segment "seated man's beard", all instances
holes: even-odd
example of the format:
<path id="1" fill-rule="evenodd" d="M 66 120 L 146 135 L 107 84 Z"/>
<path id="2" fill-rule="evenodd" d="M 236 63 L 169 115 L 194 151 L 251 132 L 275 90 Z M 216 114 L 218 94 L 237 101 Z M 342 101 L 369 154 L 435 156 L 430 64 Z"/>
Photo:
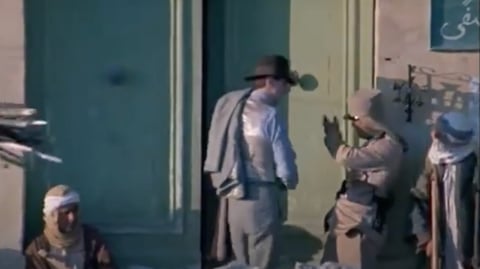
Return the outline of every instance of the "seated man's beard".
<path id="1" fill-rule="evenodd" d="M 72 222 L 74 223 L 67 223 L 63 225 L 59 225 L 59 227 L 58 227 L 60 232 L 63 233 L 68 233 L 73 231 L 75 226 L 76 222 Z"/>

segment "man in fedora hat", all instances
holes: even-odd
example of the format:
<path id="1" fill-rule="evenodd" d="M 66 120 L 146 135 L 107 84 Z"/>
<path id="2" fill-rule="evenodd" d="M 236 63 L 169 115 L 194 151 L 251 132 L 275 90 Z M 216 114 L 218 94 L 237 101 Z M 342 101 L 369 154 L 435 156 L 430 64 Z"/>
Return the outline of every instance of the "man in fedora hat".
<path id="1" fill-rule="evenodd" d="M 245 78 L 253 83 L 251 88 L 230 92 L 219 99 L 214 110 L 208 138 L 207 155 L 204 166 L 204 171 L 210 174 L 212 182 L 220 199 L 219 221 L 217 230 L 217 256 L 221 257 L 225 255 L 225 248 L 224 244 L 227 230 L 224 220 L 228 220 L 228 227 L 232 248 L 237 262 L 263 269 L 275 268 L 275 248 L 278 229 L 285 217 L 285 210 L 281 202 L 281 196 L 286 189 L 295 189 L 298 182 L 297 167 L 295 161 L 296 156 L 289 139 L 285 125 L 276 108 L 279 101 L 289 93 L 290 87 L 295 81 L 286 58 L 279 55 L 270 55 L 260 59 L 253 74 Z"/>
<path id="2" fill-rule="evenodd" d="M 363 146 L 359 147 L 346 145 L 343 140 L 336 119 L 332 122 L 324 117 L 325 144 L 334 159 L 346 169 L 346 178 L 337 194 L 335 205 L 325 219 L 325 229 L 329 232 L 324 251 L 323 262 L 334 262 L 355 268 L 370 269 L 375 269 L 377 255 L 383 243 L 385 232 L 384 223 L 385 211 L 389 208 L 390 194 L 390 187 L 393 179 L 397 176 L 403 156 L 404 147 L 401 139 L 392 132 L 380 121 L 381 109 L 380 103 L 381 92 L 373 89 L 360 89 L 348 99 L 349 114 L 344 118 L 350 120 L 354 129 L 359 137 L 368 140 Z"/>

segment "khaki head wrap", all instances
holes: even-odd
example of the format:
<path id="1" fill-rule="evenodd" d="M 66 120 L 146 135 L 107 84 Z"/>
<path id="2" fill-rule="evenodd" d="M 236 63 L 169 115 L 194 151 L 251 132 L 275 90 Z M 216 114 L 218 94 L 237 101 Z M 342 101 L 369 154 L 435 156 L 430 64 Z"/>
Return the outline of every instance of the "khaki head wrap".
<path id="1" fill-rule="evenodd" d="M 350 114 L 354 116 L 361 117 L 370 117 L 375 111 L 376 106 L 379 102 L 378 101 L 380 98 L 381 92 L 376 89 L 358 89 L 354 94 L 349 97 L 348 102 L 348 109 Z"/>
<path id="2" fill-rule="evenodd" d="M 44 234 L 51 245 L 60 248 L 66 248 L 71 246 L 80 241 L 83 235 L 80 222 L 78 222 L 72 231 L 65 233 L 60 232 L 58 221 L 58 209 L 63 206 L 71 204 L 76 204 L 80 202 L 78 193 L 76 192 L 68 186 L 64 185 L 57 185 L 49 190 L 46 194 L 44 201 L 44 207 L 43 211 L 45 224 Z"/>
<path id="3" fill-rule="evenodd" d="M 383 121 L 382 116 L 383 111 L 382 106 L 381 91 L 377 89 L 358 89 L 353 95 L 349 97 L 348 102 L 348 109 L 351 116 L 357 117 L 363 121 L 369 129 L 376 132 L 383 133 L 398 141 L 403 147 L 405 151 L 407 147 L 405 140 L 398 135 L 392 131 L 384 124 L 381 122 Z"/>

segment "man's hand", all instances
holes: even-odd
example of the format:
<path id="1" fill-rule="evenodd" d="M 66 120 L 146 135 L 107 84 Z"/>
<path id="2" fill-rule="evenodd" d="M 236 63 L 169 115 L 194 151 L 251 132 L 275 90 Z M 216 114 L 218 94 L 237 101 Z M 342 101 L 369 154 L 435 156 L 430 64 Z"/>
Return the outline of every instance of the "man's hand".
<path id="1" fill-rule="evenodd" d="M 467 261 L 463 261 L 462 264 L 464 269 L 474 269 L 473 264 L 471 260 L 465 260 Z"/>
<path id="2" fill-rule="evenodd" d="M 323 124 L 325 135 L 330 134 L 340 134 L 340 132 L 339 125 L 337 117 L 335 117 L 334 116 L 333 121 L 330 121 L 327 116 L 324 115 L 323 118 Z"/>
<path id="3" fill-rule="evenodd" d="M 431 257 L 433 253 L 433 244 L 431 240 L 429 240 L 425 245 L 425 252 L 427 256 L 427 257 Z"/>
<path id="4" fill-rule="evenodd" d="M 343 143 L 338 121 L 338 120 L 335 116 L 332 122 L 325 116 L 323 117 L 324 137 L 324 141 L 325 145 L 332 156 L 335 157 L 338 147 Z"/>

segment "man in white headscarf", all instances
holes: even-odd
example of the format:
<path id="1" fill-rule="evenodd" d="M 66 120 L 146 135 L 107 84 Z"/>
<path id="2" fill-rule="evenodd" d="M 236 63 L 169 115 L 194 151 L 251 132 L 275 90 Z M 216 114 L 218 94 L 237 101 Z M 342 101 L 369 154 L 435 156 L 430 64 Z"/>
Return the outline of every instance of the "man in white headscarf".
<path id="1" fill-rule="evenodd" d="M 79 208 L 80 198 L 77 192 L 65 185 L 57 185 L 49 190 L 45 196 L 43 212 L 45 225 L 44 232 L 39 236 L 33 240 L 31 244 L 27 247 L 25 254 L 26 260 L 26 269 L 112 269 L 116 268 L 113 262 L 110 254 L 105 244 L 97 232 L 91 227 L 86 225 L 82 225 L 79 218 Z"/>
<path id="2" fill-rule="evenodd" d="M 442 115 L 437 119 L 431 133 L 432 143 L 427 155 L 424 169 L 411 191 L 412 196 L 415 202 L 411 215 L 412 223 L 412 230 L 417 246 L 418 252 L 431 256 L 433 248 L 437 248 L 438 253 L 442 253 L 440 260 L 441 268 L 456 269 L 464 269 L 473 268 L 472 259 L 474 255 L 475 225 L 475 207 L 474 203 L 475 187 L 474 176 L 477 163 L 477 157 L 475 153 L 474 128 L 471 120 L 461 113 L 457 112 L 450 112 Z M 431 238 L 431 212 L 436 212 L 437 236 L 437 245 L 433 246 Z M 437 199 L 431 196 L 432 187 L 436 189 L 438 194 Z M 432 204 L 437 206 L 432 208 Z"/>

